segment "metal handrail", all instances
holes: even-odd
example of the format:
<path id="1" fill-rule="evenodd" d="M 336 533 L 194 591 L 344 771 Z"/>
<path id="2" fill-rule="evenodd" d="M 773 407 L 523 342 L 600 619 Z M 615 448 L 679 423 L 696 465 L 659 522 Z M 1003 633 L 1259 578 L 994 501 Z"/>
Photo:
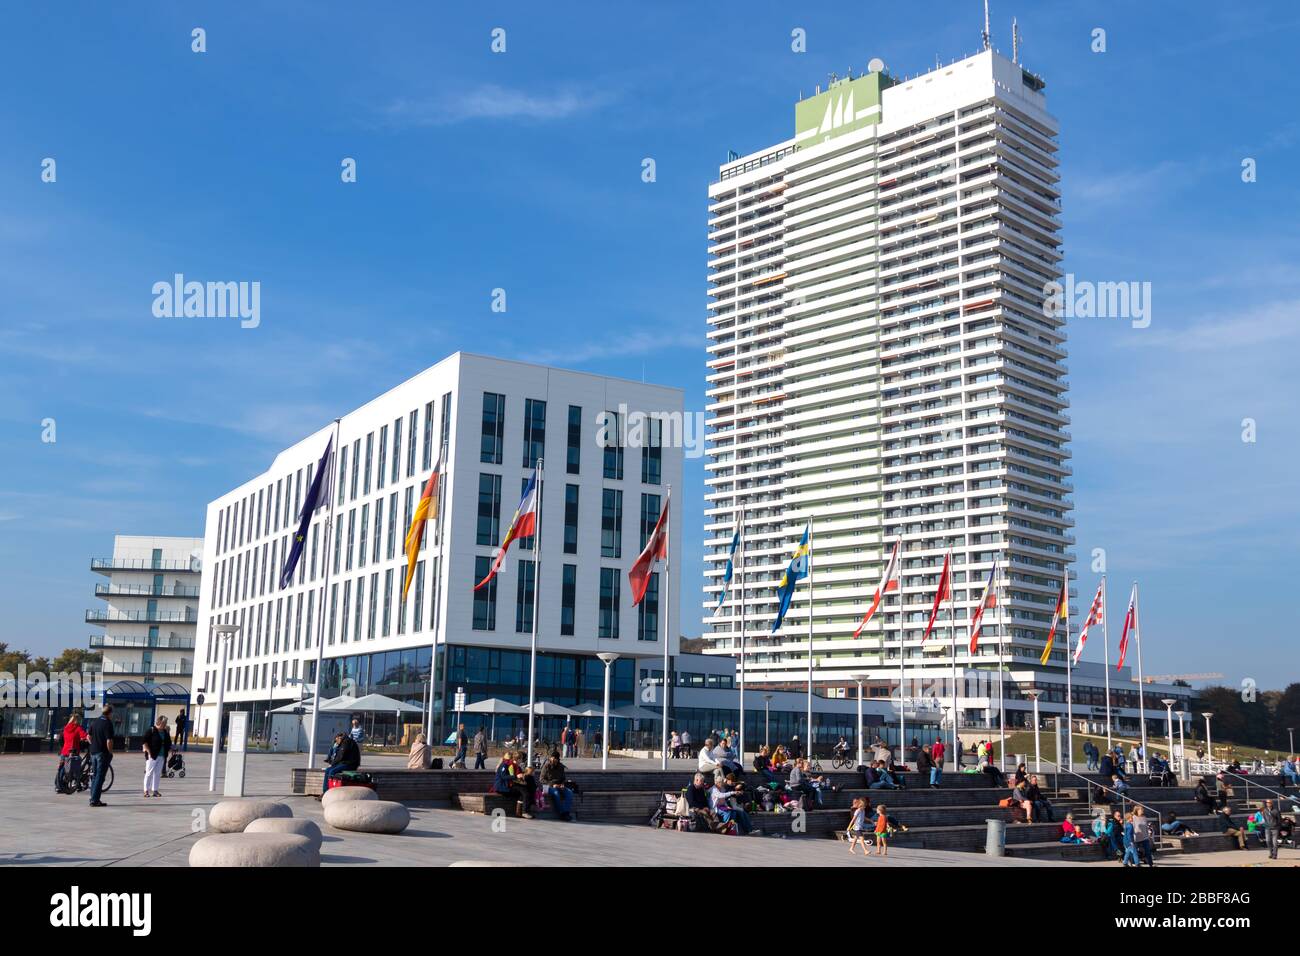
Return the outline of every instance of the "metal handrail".
<path id="1" fill-rule="evenodd" d="M 1297 795 L 1288 794 L 1273 789 L 1265 785 L 1256 783 L 1255 786 L 1286 800 L 1295 801 L 1300 799 Z M 1246 777 L 1225 769 L 1219 772 L 1231 777 L 1235 777 L 1243 782 L 1246 787 L 1246 793 L 1245 800 L 1249 807 L 1249 793 L 1251 785 L 1251 781 Z"/>

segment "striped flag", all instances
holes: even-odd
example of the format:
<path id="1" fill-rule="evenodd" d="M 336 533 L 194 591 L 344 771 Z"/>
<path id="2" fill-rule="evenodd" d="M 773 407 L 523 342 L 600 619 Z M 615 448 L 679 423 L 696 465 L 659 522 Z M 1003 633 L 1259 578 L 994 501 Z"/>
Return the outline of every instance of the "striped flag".
<path id="1" fill-rule="evenodd" d="M 935 624 L 942 601 L 950 597 L 952 593 L 951 586 L 951 571 L 950 567 L 951 551 L 945 555 L 938 587 L 928 624 L 923 635 L 923 643 L 929 636 Z"/>
<path id="2" fill-rule="evenodd" d="M 718 615 L 721 611 L 729 590 L 734 574 L 734 563 L 736 558 L 741 536 L 741 528 L 738 520 L 730 546 L 722 583 L 722 588 L 714 612 L 714 616 Z"/>
<path id="3" fill-rule="evenodd" d="M 972 655 L 976 653 L 978 639 L 982 629 L 982 620 L 985 609 L 996 607 L 997 602 L 994 584 L 997 572 L 997 565 L 996 560 L 989 573 L 980 602 L 973 614 L 970 629 L 970 639 L 969 650 Z"/>
<path id="4" fill-rule="evenodd" d="M 1104 581 L 1099 585 L 1090 609 L 1079 634 L 1073 661 L 1074 666 L 1078 665 L 1086 643 L 1089 626 L 1102 624 L 1105 615 L 1104 602 Z"/>
<path id="5" fill-rule="evenodd" d="M 668 562 L 670 501 L 671 491 L 665 497 L 659 518 L 642 551 L 628 572 L 628 576 L 633 596 L 633 607 L 639 605 L 648 590 L 654 563 L 661 558 Z"/>
<path id="6" fill-rule="evenodd" d="M 896 541 L 885 569 L 881 582 L 875 592 L 872 603 L 866 612 L 854 633 L 853 638 L 858 637 L 878 608 L 885 593 L 898 590 L 900 586 L 899 561 L 901 539 Z"/>
<path id="7" fill-rule="evenodd" d="M 1041 665 L 1046 666 L 1054 643 L 1054 639 L 1057 628 L 1065 613 L 1065 609 L 1068 598 L 1068 574 L 1063 576 L 1062 588 L 1055 608 L 1053 620 L 1040 661 Z"/>
<path id="8" fill-rule="evenodd" d="M 1122 669 L 1126 654 L 1130 629 L 1137 631 L 1136 608 L 1137 587 L 1135 582 L 1131 596 L 1123 626 L 1119 647 L 1117 670 Z"/>
<path id="9" fill-rule="evenodd" d="M 535 469 L 524 490 L 522 498 L 501 544 L 496 551 L 492 565 L 484 579 L 474 586 L 475 592 L 487 585 L 499 571 L 511 543 L 517 539 L 532 537 L 536 532 L 539 505 L 538 496 L 538 473 Z"/>
<path id="10" fill-rule="evenodd" d="M 438 518 L 441 453 L 422 492 L 405 539 L 405 549 L 407 556 L 407 566 L 401 601 L 405 602 L 414 575 L 416 560 L 423 538 L 427 521 Z"/>

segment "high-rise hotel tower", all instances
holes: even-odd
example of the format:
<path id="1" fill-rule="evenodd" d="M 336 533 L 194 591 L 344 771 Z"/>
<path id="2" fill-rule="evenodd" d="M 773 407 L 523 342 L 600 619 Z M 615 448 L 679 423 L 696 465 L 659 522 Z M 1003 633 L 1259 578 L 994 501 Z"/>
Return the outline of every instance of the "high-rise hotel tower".
<path id="1" fill-rule="evenodd" d="M 991 49 L 906 80 L 893 77 L 875 60 L 863 75 L 838 79 L 795 105 L 793 137 L 727 163 L 709 189 L 708 406 L 711 428 L 705 537 L 705 636 L 710 653 L 739 654 L 743 591 L 747 682 L 787 688 L 806 685 L 809 653 L 809 586 L 801 582 L 782 629 L 772 632 L 778 579 L 806 523 L 813 522 L 813 682 L 819 693 L 852 695 L 863 678 L 868 696 L 892 696 L 902 673 L 925 686 L 905 692 L 914 721 L 939 723 L 938 706 L 949 698 L 954 643 L 963 677 L 996 674 L 1001 659 L 1012 679 L 1006 697 L 1039 683 L 1044 703 L 1064 699 L 1065 643 L 1059 631 L 1048 667 L 1038 665 L 1065 569 L 1072 559 L 1064 322 L 1044 313 L 1045 286 L 1061 277 L 1058 123 L 1047 111 L 1043 80 Z M 898 592 L 890 593 L 859 639 L 853 636 L 898 538 L 902 538 L 902 662 Z M 947 601 L 931 638 L 922 642 L 944 556 L 951 549 L 954 565 L 955 641 L 950 637 Z M 714 614 L 732 531 L 744 509 L 743 588 L 733 587 L 719 614 Z M 995 559 L 999 564 L 999 607 L 987 612 L 976 655 L 968 653 L 967 624 Z M 997 725 L 998 697 L 986 693 L 961 699 L 962 728 Z"/>

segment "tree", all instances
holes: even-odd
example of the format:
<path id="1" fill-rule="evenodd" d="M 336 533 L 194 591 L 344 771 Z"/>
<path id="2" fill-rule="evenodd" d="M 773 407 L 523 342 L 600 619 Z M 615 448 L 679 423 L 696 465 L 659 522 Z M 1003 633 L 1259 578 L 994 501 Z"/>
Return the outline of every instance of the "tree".
<path id="1" fill-rule="evenodd" d="M 72 647 L 64 650 L 50 665 L 51 671 L 75 672 L 87 668 L 98 669 L 102 663 L 102 651 L 91 651 L 84 648 Z"/>

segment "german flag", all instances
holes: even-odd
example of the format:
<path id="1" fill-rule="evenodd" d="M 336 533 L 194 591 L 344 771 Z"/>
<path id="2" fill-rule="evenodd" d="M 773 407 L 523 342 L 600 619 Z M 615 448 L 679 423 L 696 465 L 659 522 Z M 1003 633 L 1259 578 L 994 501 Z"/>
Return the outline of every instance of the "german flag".
<path id="1" fill-rule="evenodd" d="M 1046 666 L 1054 643 L 1054 638 L 1058 625 L 1064 616 L 1068 598 L 1068 574 L 1063 575 L 1062 587 L 1055 610 L 1052 623 L 1040 661 L 1041 665 Z"/>
<path id="2" fill-rule="evenodd" d="M 418 553 L 422 542 L 427 521 L 438 517 L 441 460 L 440 456 L 422 492 L 405 539 L 405 549 L 407 556 L 407 566 L 401 601 L 405 602 L 412 582 Z"/>

